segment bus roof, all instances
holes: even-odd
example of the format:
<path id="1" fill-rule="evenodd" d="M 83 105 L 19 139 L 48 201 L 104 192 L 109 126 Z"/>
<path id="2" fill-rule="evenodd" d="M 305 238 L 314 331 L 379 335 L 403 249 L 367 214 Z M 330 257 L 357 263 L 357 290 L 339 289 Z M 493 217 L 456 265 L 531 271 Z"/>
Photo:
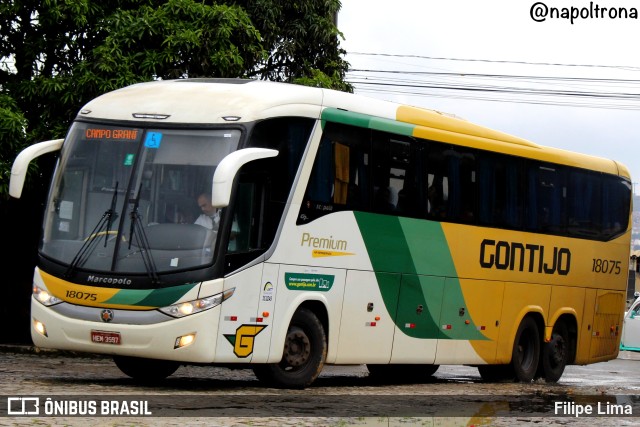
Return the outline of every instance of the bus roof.
<path id="1" fill-rule="evenodd" d="M 211 124 L 237 122 L 248 122 L 277 116 L 300 116 L 326 119 L 423 138 L 489 150 L 618 175 L 630 178 L 628 170 L 623 165 L 611 160 L 538 145 L 527 140 L 475 124 L 445 113 L 336 91 L 289 84 L 252 80 L 230 79 L 183 79 L 135 84 L 100 96 L 86 104 L 79 113 L 79 117 L 96 118 L 121 121 L 144 121 L 154 123 Z"/>

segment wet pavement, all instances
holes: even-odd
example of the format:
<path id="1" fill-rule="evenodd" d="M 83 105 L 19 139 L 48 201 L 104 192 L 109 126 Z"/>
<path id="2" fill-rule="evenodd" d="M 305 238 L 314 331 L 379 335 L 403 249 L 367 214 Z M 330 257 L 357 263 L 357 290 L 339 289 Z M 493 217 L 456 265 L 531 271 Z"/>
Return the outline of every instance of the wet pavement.
<path id="1" fill-rule="evenodd" d="M 466 366 L 441 366 L 429 383 L 379 383 L 370 378 L 365 366 L 327 366 L 313 386 L 303 390 L 284 390 L 268 388 L 259 383 L 251 371 L 199 366 L 184 366 L 165 381 L 155 384 L 137 384 L 120 372 L 109 358 L 48 351 L 37 352 L 29 346 L 0 346 L 0 415 L 0 425 L 32 426 L 37 425 L 149 426 L 162 425 L 264 426 L 299 425 L 345 426 L 350 425 L 393 426 L 489 425 L 640 426 L 640 353 L 622 352 L 617 360 L 585 366 L 569 366 L 557 385 L 538 381 L 530 384 L 510 383 L 484 383 L 475 368 Z M 8 398 L 39 397 L 41 416 L 6 417 Z M 101 400 L 114 401 L 109 417 L 92 416 L 68 417 L 70 401 L 94 402 L 94 412 L 90 414 L 85 406 L 83 414 L 100 415 Z M 47 397 L 59 404 L 57 413 L 65 416 L 47 416 L 43 411 Z M 147 415 L 135 402 L 146 402 Z M 135 408 L 141 409 L 142 416 L 136 416 Z M 588 416 L 589 407 L 594 414 Z"/>

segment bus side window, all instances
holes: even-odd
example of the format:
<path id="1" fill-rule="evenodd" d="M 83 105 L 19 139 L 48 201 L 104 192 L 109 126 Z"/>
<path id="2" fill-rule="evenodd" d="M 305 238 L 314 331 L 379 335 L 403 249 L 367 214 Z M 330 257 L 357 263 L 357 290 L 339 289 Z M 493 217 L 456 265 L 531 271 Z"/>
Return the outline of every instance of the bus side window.
<path id="1" fill-rule="evenodd" d="M 369 210 L 371 196 L 370 185 L 370 131 L 366 129 L 338 124 L 329 122 L 326 126 L 318 149 L 302 206 L 297 220 L 298 224 L 307 223 L 324 215 L 343 210 Z"/>
<path id="2" fill-rule="evenodd" d="M 373 209 L 375 213 L 402 215 L 407 208 L 406 191 L 404 192 L 408 172 L 411 168 L 410 157 L 412 140 L 405 139 L 397 135 L 374 131 L 372 135 L 372 149 L 373 157 L 372 161 L 373 183 L 375 194 Z M 400 205 L 400 195 L 404 199 Z"/>
<path id="3" fill-rule="evenodd" d="M 498 226 L 519 229 L 522 225 L 522 182 L 523 178 L 522 171 L 523 163 L 520 159 L 504 155 L 498 155 L 490 153 L 480 153 L 478 161 L 478 219 L 480 224 L 492 226 Z"/>
<path id="4" fill-rule="evenodd" d="M 429 146 L 426 171 L 427 175 L 426 180 L 428 204 L 427 209 L 427 218 L 439 221 L 448 219 L 450 216 L 449 204 L 450 186 L 450 182 L 449 178 L 450 170 L 445 152 L 445 145 L 437 143 L 430 143 Z"/>
<path id="5" fill-rule="evenodd" d="M 529 199 L 528 226 L 530 230 L 535 231 L 549 232 L 555 234 L 563 234 L 566 230 L 566 194 L 567 190 L 564 178 L 564 168 L 557 165 L 534 164 L 529 167 Z"/>

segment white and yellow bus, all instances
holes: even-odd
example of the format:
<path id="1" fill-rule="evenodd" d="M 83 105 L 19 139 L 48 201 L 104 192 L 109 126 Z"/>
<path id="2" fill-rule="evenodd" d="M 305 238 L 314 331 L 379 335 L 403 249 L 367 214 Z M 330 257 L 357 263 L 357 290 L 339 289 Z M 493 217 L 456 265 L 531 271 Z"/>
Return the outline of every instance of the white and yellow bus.
<path id="1" fill-rule="evenodd" d="M 429 376 L 442 364 L 476 365 L 483 379 L 558 380 L 567 364 L 587 364 L 617 357 L 625 299 L 630 243 L 631 180 L 627 169 L 617 162 L 541 146 L 437 112 L 322 89 L 257 81 L 195 79 L 138 84 L 100 96 L 82 108 L 65 139 L 39 143 L 24 150 L 14 162 L 9 193 L 19 198 L 29 162 L 43 153 L 61 150 L 46 208 L 31 305 L 32 336 L 35 346 L 112 355 L 119 369 L 133 378 L 148 380 L 170 376 L 181 363 L 234 365 L 253 368 L 258 378 L 281 387 L 308 387 L 326 364 L 366 364 L 373 375 L 417 378 Z M 216 209 L 207 226 L 196 224 L 202 194 Z"/>

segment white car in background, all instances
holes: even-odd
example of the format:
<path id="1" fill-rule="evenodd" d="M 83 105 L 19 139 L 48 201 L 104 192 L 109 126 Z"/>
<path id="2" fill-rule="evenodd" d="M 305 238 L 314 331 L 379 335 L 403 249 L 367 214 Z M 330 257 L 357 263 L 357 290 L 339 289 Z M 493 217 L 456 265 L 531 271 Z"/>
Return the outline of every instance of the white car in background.
<path id="1" fill-rule="evenodd" d="M 625 314 L 623 322 L 622 335 L 620 347 L 621 350 L 634 351 L 640 352 L 640 293 L 635 292 L 636 300 L 631 305 L 629 309 Z"/>

